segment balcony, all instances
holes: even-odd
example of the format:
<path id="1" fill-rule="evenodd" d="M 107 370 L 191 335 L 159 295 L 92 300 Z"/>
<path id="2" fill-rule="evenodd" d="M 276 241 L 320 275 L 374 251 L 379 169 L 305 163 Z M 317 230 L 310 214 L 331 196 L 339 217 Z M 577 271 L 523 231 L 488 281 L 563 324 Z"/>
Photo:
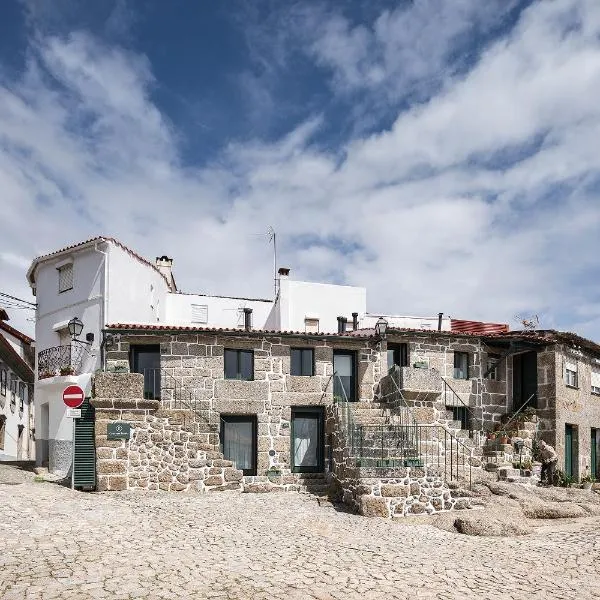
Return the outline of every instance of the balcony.
<path id="1" fill-rule="evenodd" d="M 42 380 L 52 378 L 59 376 L 76 376 L 82 374 L 83 370 L 84 357 L 86 350 L 84 346 L 78 344 L 53 347 L 43 350 L 38 353 L 38 380 Z"/>

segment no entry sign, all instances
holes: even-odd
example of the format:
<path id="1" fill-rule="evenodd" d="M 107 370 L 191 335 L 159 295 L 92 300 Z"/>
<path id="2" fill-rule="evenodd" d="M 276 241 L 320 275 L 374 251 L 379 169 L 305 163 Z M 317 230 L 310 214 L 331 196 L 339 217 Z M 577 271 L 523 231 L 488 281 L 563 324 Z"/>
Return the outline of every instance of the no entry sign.
<path id="1" fill-rule="evenodd" d="M 63 400 L 66 406 L 70 408 L 77 408 L 81 406 L 84 400 L 84 393 L 83 389 L 79 386 L 75 385 L 71 385 L 66 388 L 63 392 Z"/>

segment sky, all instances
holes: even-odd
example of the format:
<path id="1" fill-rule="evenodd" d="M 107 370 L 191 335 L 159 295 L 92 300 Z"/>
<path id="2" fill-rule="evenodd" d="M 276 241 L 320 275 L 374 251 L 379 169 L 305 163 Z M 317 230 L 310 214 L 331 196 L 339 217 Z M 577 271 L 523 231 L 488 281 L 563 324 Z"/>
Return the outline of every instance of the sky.
<path id="1" fill-rule="evenodd" d="M 146 257 L 172 256 L 177 285 L 186 292 L 271 298 L 273 291 L 273 244 L 269 242 L 269 226 L 276 232 L 278 265 L 291 268 L 291 278 L 366 286 L 369 312 L 425 316 L 443 312 L 454 317 L 508 323 L 513 330 L 521 327 L 517 318 L 538 315 L 541 328 L 569 330 L 600 341 L 600 101 L 600 3 L 596 0 L 398 0 L 313 0 L 147 1 L 4 0 L 0 13 L 0 291 L 34 301 L 24 275 L 33 257 L 97 235 L 113 236 Z M 32 334 L 32 312 L 12 309 L 10 323 Z"/>

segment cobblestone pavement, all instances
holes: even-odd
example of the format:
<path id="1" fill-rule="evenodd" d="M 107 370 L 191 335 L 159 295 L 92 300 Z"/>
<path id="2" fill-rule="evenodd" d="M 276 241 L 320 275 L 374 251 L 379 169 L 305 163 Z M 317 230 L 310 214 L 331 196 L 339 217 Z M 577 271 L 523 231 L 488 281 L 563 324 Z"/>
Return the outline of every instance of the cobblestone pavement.
<path id="1" fill-rule="evenodd" d="M 600 597 L 600 518 L 591 518 L 568 522 L 552 522 L 521 538 L 492 538 L 470 537 L 438 530 L 422 522 L 409 524 L 360 517 L 319 506 L 313 497 L 292 493 L 256 495 L 228 492 L 194 495 L 159 493 L 81 493 L 49 483 L 38 483 L 20 473 L 13 486 L 9 476 L 0 477 L 0 595 L 1 599 L 102 598 L 229 598 L 276 599 L 435 598 L 439 599 L 494 598 L 579 598 Z"/>

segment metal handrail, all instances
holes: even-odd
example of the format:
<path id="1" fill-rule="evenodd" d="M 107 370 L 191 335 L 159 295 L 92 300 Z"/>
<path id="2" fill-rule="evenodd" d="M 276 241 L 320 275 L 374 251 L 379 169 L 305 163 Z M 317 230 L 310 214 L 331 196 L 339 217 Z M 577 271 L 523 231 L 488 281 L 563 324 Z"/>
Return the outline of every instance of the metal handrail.
<path id="1" fill-rule="evenodd" d="M 70 345 L 58 346 L 45 349 L 38 352 L 38 379 L 41 379 L 54 376 L 61 373 L 61 370 L 70 372 L 64 374 L 77 375 L 81 373 L 84 356 L 86 350 L 83 346 L 68 344 Z"/>
<path id="2" fill-rule="evenodd" d="M 529 401 L 537 395 L 537 392 L 534 392 L 526 401 L 512 416 L 504 425 L 504 428 L 500 431 L 507 431 L 508 429 L 508 425 L 515 420 L 517 416 L 521 413 L 527 408 L 529 407 Z"/>
<path id="3" fill-rule="evenodd" d="M 444 401 L 446 397 L 446 389 L 448 389 L 452 392 L 453 396 L 457 399 L 462 407 L 466 409 L 468 416 L 467 428 L 466 428 L 469 433 L 469 437 L 473 437 L 474 428 L 473 424 L 475 420 L 475 415 L 468 404 L 466 404 L 445 378 L 440 375 L 440 378 L 444 384 Z M 461 421 L 461 426 L 465 424 Z"/>

